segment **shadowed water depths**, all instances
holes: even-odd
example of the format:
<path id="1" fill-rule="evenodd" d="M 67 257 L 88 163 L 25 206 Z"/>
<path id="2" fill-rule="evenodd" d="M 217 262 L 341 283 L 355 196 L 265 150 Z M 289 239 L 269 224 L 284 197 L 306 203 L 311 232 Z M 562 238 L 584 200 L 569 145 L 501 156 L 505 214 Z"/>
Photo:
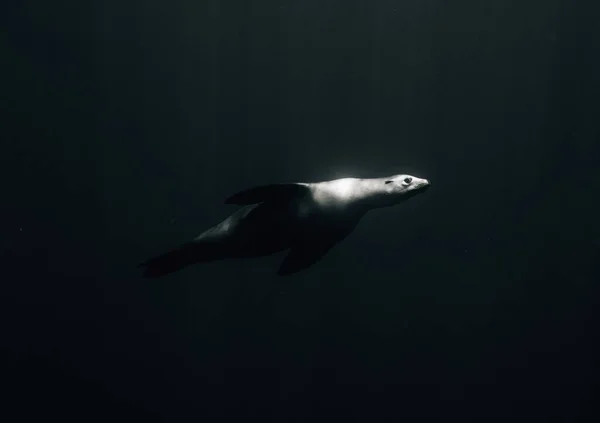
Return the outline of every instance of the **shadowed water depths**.
<path id="1" fill-rule="evenodd" d="M 53 2 L 34 1 L 5 5 L 2 148 L 2 349 L 7 369 L 2 379 L 6 413 L 28 420 L 41 416 L 77 421 L 107 421 L 119 416 L 143 421 L 449 421 L 594 421 L 598 259 L 598 69 L 596 21 L 584 2 L 541 1 L 293 1 L 153 1 Z M 432 179 L 435 188 L 397 208 L 377 210 L 365 216 L 352 234 L 312 268 L 282 281 L 273 271 L 282 256 L 194 266 L 161 280 L 142 280 L 134 265 L 166 246 L 191 238 L 232 211 L 222 200 L 241 188 L 282 181 L 376 176 L 403 172 Z"/>

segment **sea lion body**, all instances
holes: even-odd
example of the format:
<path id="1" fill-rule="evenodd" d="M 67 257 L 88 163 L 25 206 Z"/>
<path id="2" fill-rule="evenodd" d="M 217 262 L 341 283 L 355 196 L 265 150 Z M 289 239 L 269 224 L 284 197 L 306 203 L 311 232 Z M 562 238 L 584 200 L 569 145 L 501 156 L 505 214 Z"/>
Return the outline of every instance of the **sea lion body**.
<path id="1" fill-rule="evenodd" d="M 284 260 L 278 272 L 279 275 L 294 273 L 307 267 L 320 259 L 326 252 L 350 233 L 368 210 L 395 204 L 429 187 L 429 181 L 406 175 L 397 175 L 392 177 L 367 179 L 347 178 L 315 183 L 299 183 L 262 186 L 238 193 L 228 199 L 227 203 L 243 206 L 218 224 L 207 230 L 191 241 L 170 252 L 149 260 L 140 266 L 146 267 L 145 276 L 163 276 L 190 264 L 229 258 L 255 257 L 268 255 L 289 249 L 290 253 Z M 402 183 L 410 179 L 410 183 Z"/>

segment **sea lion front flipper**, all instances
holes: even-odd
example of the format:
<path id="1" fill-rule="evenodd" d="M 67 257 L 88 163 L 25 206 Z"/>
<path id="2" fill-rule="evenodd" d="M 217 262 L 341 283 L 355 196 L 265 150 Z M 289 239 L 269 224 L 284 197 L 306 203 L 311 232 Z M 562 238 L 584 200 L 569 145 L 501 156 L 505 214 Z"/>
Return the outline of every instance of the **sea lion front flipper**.
<path id="1" fill-rule="evenodd" d="M 226 199 L 225 204 L 247 205 L 270 201 L 285 201 L 295 197 L 301 196 L 309 192 L 308 184 L 302 183 L 285 183 L 283 184 L 275 184 L 259 186 L 242 191 L 235 194 Z"/>
<path id="2" fill-rule="evenodd" d="M 321 259 L 333 245 L 332 245 L 325 249 L 323 248 L 310 248 L 310 246 L 305 245 L 303 246 L 296 246 L 292 248 L 282 262 L 278 270 L 277 275 L 282 276 L 289 275 L 300 271 L 309 267 Z"/>
<path id="3" fill-rule="evenodd" d="M 337 244 L 350 234 L 359 221 L 360 217 L 348 220 L 328 222 L 326 226 L 319 229 L 311 235 L 302 239 L 297 241 L 291 248 L 288 254 L 282 262 L 278 270 L 277 274 L 281 276 L 292 274 L 307 268 L 314 264 L 324 256 Z"/>
<path id="4" fill-rule="evenodd" d="M 331 233 L 328 237 L 324 238 L 310 240 L 306 240 L 293 246 L 282 262 L 278 270 L 277 274 L 281 276 L 292 274 L 305 269 L 311 266 L 321 259 L 327 252 L 343 238 L 347 234 L 340 234 L 333 237 Z"/>

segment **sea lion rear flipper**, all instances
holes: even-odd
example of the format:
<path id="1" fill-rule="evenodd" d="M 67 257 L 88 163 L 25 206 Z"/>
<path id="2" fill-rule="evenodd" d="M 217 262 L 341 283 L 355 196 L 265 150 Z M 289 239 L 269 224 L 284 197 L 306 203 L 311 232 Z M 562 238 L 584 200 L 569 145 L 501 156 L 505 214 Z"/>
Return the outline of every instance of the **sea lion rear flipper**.
<path id="1" fill-rule="evenodd" d="M 158 256 L 152 257 L 136 267 L 144 269 L 143 277 L 151 278 L 160 277 L 177 271 L 192 264 L 211 261 L 220 259 L 224 257 L 226 252 L 222 246 L 217 243 L 200 241 L 193 241 L 184 244 L 176 248 Z"/>
<path id="2" fill-rule="evenodd" d="M 244 205 L 253 204 L 269 201 L 285 201 L 295 197 L 301 196 L 308 192 L 308 185 L 301 183 L 286 183 L 284 184 L 275 184 L 259 186 L 242 191 L 235 194 L 226 199 L 225 203 L 228 204 Z"/>

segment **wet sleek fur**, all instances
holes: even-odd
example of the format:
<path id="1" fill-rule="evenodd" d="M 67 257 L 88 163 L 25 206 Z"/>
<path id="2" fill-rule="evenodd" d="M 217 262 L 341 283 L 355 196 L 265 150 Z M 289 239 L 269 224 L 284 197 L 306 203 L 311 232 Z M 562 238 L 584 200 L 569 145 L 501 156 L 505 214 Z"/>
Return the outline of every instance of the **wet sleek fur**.
<path id="1" fill-rule="evenodd" d="M 144 268 L 144 277 L 158 277 L 171 273 L 191 264 L 229 258 L 255 257 L 268 255 L 287 249 L 291 250 L 281 264 L 277 274 L 285 275 L 297 272 L 311 266 L 327 253 L 332 247 L 351 233 L 364 214 L 371 209 L 395 205 L 425 191 L 430 185 L 429 181 L 408 175 L 396 175 L 390 177 L 365 179 L 347 178 L 315 183 L 297 183 L 266 185 L 240 192 L 228 198 L 225 203 L 244 206 L 215 226 L 207 230 L 194 239 L 171 251 L 143 262 L 138 266 Z"/>

